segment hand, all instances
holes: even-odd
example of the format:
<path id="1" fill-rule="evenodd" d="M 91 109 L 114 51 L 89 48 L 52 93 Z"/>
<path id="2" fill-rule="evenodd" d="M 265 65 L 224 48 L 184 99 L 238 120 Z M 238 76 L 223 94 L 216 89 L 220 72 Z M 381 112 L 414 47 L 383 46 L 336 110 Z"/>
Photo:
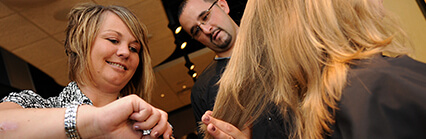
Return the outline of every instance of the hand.
<path id="1" fill-rule="evenodd" d="M 172 134 L 172 129 L 169 125 L 167 121 L 168 118 L 167 113 L 152 106 L 139 97 L 135 95 L 130 95 L 119 99 L 103 107 L 96 109 L 96 114 L 94 120 L 95 130 L 88 134 L 93 136 L 85 136 L 88 137 L 94 137 L 101 136 L 111 138 L 157 138 L 161 135 L 163 135 L 163 138 L 170 138 Z M 141 130 L 148 130 L 152 129 L 150 136 L 142 136 Z"/>
<path id="2" fill-rule="evenodd" d="M 212 117 L 212 111 L 207 111 L 202 117 L 202 121 L 206 126 L 207 124 L 207 131 L 213 138 L 218 139 L 228 138 L 239 139 L 249 139 L 251 134 L 250 128 L 246 128 L 242 131 L 241 131 L 236 127 L 231 124 L 218 119 Z"/>
<path id="3" fill-rule="evenodd" d="M 154 107 L 154 112 L 155 114 L 157 110 L 160 114 L 161 115 L 160 120 L 158 123 L 154 122 L 149 123 L 149 121 L 148 120 L 154 121 L 156 120 L 149 119 L 145 121 L 146 122 L 138 122 L 134 123 L 134 126 L 136 130 L 145 130 L 152 129 L 150 135 L 151 136 L 142 136 L 145 138 L 150 138 L 154 137 L 156 138 L 160 136 L 160 135 L 164 135 L 162 136 L 164 139 L 168 139 L 172 138 L 173 130 L 171 124 L 167 122 L 168 116 L 168 114 L 162 110 L 155 108 Z M 140 115 L 134 112 L 130 118 L 136 121 L 138 121 L 136 116 L 134 115 Z M 151 126 L 146 126 L 148 125 L 152 125 L 152 123 L 156 126 L 153 128 L 147 128 Z M 143 119 L 138 119 L 141 120 Z"/>

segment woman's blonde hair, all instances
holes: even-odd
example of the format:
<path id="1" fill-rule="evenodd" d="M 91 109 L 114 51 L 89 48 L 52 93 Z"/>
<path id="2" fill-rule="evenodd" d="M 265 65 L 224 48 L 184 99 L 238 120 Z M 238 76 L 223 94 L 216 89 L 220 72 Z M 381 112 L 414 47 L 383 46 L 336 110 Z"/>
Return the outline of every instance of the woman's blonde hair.
<path id="1" fill-rule="evenodd" d="M 384 52 L 398 55 L 410 53 L 409 43 L 404 32 L 379 3 L 375 3 L 371 0 L 248 0 L 231 59 L 222 77 L 218 83 L 220 87 L 213 110 L 213 116 L 231 123 L 240 129 L 244 129 L 254 124 L 255 120 L 264 112 L 269 110 L 270 103 L 277 106 L 285 120 L 290 123 L 291 127 L 287 127 L 290 133 L 290 138 L 323 138 L 328 134 L 332 133 L 330 127 L 334 122 L 334 114 L 346 83 L 347 72 L 352 60 L 361 59 L 368 59 L 376 54 Z"/>
<path id="2" fill-rule="evenodd" d="M 121 96 L 132 94 L 136 94 L 149 101 L 150 97 L 150 92 L 152 88 L 154 80 L 153 70 L 151 64 L 151 60 L 147 44 L 147 29 L 137 18 L 131 11 L 126 8 L 119 6 L 103 6 L 90 3 L 85 3 L 76 6 L 69 12 L 69 23 L 66 32 L 65 49 L 68 56 L 69 76 L 70 80 L 75 81 L 80 84 L 84 84 L 88 81 L 93 83 L 93 78 L 90 74 L 90 62 L 90 53 L 92 46 L 94 40 L 102 23 L 102 17 L 107 10 L 117 15 L 128 27 L 133 35 L 140 44 L 141 48 L 139 55 L 140 61 L 136 71 L 132 78 L 120 92 Z"/>

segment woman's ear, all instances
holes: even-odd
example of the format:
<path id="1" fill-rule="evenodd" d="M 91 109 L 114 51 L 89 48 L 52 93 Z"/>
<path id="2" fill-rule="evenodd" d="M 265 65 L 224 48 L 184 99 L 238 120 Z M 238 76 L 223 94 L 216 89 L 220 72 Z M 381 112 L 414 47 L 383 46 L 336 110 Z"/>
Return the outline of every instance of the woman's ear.
<path id="1" fill-rule="evenodd" d="M 225 13 L 229 14 L 230 10 L 228 5 L 226 1 L 227 0 L 218 0 L 217 4 L 224 12 L 225 10 Z"/>

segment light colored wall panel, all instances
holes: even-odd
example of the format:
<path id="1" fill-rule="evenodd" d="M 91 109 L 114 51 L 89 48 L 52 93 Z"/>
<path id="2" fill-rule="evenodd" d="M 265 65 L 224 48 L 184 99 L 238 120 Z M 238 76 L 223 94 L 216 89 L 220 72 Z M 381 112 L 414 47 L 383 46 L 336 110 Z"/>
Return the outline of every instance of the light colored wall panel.
<path id="1" fill-rule="evenodd" d="M 155 76 L 157 80 L 156 79 L 156 84 L 154 88 L 152 96 L 152 101 L 156 104 L 160 106 L 156 106 L 168 112 L 172 111 L 181 107 L 185 105 L 177 98 L 178 98 L 177 94 L 174 92 L 166 81 L 167 78 L 163 77 L 159 72 L 156 72 Z"/>
<path id="2" fill-rule="evenodd" d="M 159 22 L 168 22 L 167 16 L 161 2 L 161 0 L 143 0 L 143 2 L 127 7 L 130 9 L 137 15 L 140 21 L 147 25 L 153 24 L 157 24 Z M 167 26 L 164 27 L 167 28 Z"/>
<path id="3" fill-rule="evenodd" d="M 143 0 L 92 0 L 95 2 L 99 4 L 106 5 L 118 5 L 128 7 L 132 5 L 136 4 L 142 1 L 145 1 Z"/>
<path id="4" fill-rule="evenodd" d="M 33 7 L 22 11 L 21 14 L 39 27 L 40 27 L 45 31 L 50 34 L 56 34 L 54 33 L 64 32 L 68 21 L 67 15 L 71 8 L 75 5 L 79 3 L 86 2 L 91 2 L 88 0 L 57 0 L 57 1 L 44 5 L 36 7 Z"/>
<path id="5" fill-rule="evenodd" d="M 63 46 L 65 42 L 66 37 L 66 33 L 64 32 L 59 32 L 61 33 L 54 34 L 52 37 L 59 42 L 61 42 L 59 43 Z"/>
<path id="6" fill-rule="evenodd" d="M 67 62 L 68 58 L 66 57 L 62 57 L 64 58 L 56 59 L 52 60 L 52 61 L 45 65 L 42 65 L 39 69 L 50 76 L 51 77 L 60 85 L 62 86 L 66 86 L 70 81 L 68 78 L 68 67 Z"/>
<path id="7" fill-rule="evenodd" d="M 384 0 L 384 7 L 396 14 L 401 20 L 404 28 L 405 28 L 413 42 L 415 46 L 415 55 L 414 59 L 424 62 L 426 62 L 426 20 L 421 11 L 421 10 L 416 2 L 416 0 Z"/>
<path id="8" fill-rule="evenodd" d="M 185 66 L 184 67 L 185 62 L 182 56 L 181 58 L 176 59 L 177 63 L 161 70 L 162 71 L 158 71 L 164 78 L 166 82 L 170 85 L 171 89 L 175 92 L 179 92 L 183 90 L 182 86 L 192 87 L 194 83 L 193 82 L 192 78 L 187 74 L 188 70 Z M 178 73 L 180 74 L 175 74 Z"/>
<path id="9" fill-rule="evenodd" d="M 195 67 L 194 71 L 195 69 L 199 76 L 203 71 L 213 60 L 215 56 L 215 53 L 213 51 L 208 48 L 204 48 L 200 50 L 189 55 L 189 57 L 192 63 L 194 63 Z"/>
<path id="10" fill-rule="evenodd" d="M 172 54 L 175 49 L 176 45 L 174 44 L 174 40 L 176 40 L 172 37 L 167 37 L 160 41 L 149 41 L 149 48 L 152 60 L 152 66 L 155 66 L 159 64 L 165 60 Z"/>
<path id="11" fill-rule="evenodd" d="M 12 52 L 20 57 L 24 60 L 38 68 L 42 67 L 44 65 L 48 64 L 53 61 L 66 57 L 65 51 L 63 46 L 55 40 L 51 38 L 47 38 L 27 46 L 23 47 L 20 48 L 13 51 Z"/>
<path id="12" fill-rule="evenodd" d="M 13 13 L 15 13 L 5 5 L 4 4 L 0 2 L 0 18 L 2 18 Z"/>
<path id="13" fill-rule="evenodd" d="M 0 19 L 0 46 L 9 51 L 12 51 L 18 48 L 32 43 L 47 37 L 47 34 L 17 14 L 13 14 L 13 15 L 5 17 Z"/>

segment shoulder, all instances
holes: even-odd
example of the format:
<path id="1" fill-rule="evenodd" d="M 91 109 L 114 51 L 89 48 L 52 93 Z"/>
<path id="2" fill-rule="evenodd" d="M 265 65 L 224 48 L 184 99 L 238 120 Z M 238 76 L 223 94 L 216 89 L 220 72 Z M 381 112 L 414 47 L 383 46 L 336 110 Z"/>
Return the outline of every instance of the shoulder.
<path id="1" fill-rule="evenodd" d="M 224 58 L 220 59 L 215 59 L 205 68 L 200 76 L 200 78 L 203 78 L 203 75 L 209 77 L 211 77 L 213 75 L 221 75 L 225 69 L 225 68 L 227 65 L 229 61 L 229 58 Z"/>
<path id="2" fill-rule="evenodd" d="M 426 128 L 425 124 L 426 110 L 426 65 L 407 57 L 395 58 L 375 57 L 370 61 L 352 67 L 348 72 L 348 78 L 347 85 L 344 89 L 339 105 L 339 109 L 336 115 L 336 129 L 342 136 L 355 138 L 376 137 L 390 137 L 405 138 L 425 136 L 422 130 Z"/>
<path id="3" fill-rule="evenodd" d="M 49 106 L 50 104 L 50 102 L 43 98 L 43 97 L 36 93 L 31 90 L 24 90 L 20 92 L 13 92 L 11 93 L 7 96 L 2 99 L 1 102 L 13 102 L 18 104 L 24 108 L 44 108 Z"/>
<path id="4" fill-rule="evenodd" d="M 3 98 L 0 102 L 12 102 L 16 103 L 20 105 L 24 108 L 59 108 L 64 107 L 71 104 L 86 104 L 91 105 L 93 104 L 90 99 L 81 92 L 75 82 L 71 82 L 62 90 L 64 91 L 60 92 L 58 96 L 45 99 L 41 96 L 33 91 L 29 90 L 25 90 L 20 92 L 13 92 L 11 93 L 7 96 Z"/>
<path id="5" fill-rule="evenodd" d="M 217 68 L 223 68 L 227 65 L 223 66 L 224 64 L 220 62 L 226 61 L 228 60 L 213 60 L 202 72 L 198 77 L 196 82 L 194 84 L 192 91 L 202 90 L 209 87 L 214 84 L 218 81 L 221 75 L 221 72 L 218 72 Z"/>
<path id="6" fill-rule="evenodd" d="M 363 94 L 365 95 L 372 96 L 382 96 L 386 98 L 392 96 L 403 96 L 408 97 L 407 94 L 414 95 L 425 95 L 426 88 L 425 83 L 426 85 L 426 64 L 416 61 L 406 56 L 398 58 L 376 57 L 370 60 L 353 67 L 348 71 L 348 79 L 346 88 L 343 90 L 345 95 L 348 93 L 356 93 L 356 95 L 362 95 L 358 93 L 363 92 L 367 94 Z"/>

